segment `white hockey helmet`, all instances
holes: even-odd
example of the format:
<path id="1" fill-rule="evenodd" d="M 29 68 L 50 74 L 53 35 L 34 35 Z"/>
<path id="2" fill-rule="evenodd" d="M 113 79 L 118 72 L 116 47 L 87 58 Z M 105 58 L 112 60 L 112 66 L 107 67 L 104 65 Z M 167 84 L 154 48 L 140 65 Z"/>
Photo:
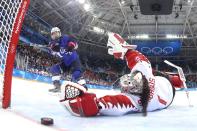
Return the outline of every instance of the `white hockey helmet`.
<path id="1" fill-rule="evenodd" d="M 61 30 L 57 27 L 53 27 L 51 30 L 51 36 L 52 40 L 53 40 L 57 39 L 61 37 Z"/>
<path id="2" fill-rule="evenodd" d="M 114 55 L 115 58 L 120 59 L 124 59 L 124 56 L 128 50 L 129 49 L 136 49 L 137 47 L 137 45 L 129 45 L 119 34 L 113 33 L 108 33 L 108 41 L 107 45 L 108 49 L 108 54 L 113 55 Z"/>

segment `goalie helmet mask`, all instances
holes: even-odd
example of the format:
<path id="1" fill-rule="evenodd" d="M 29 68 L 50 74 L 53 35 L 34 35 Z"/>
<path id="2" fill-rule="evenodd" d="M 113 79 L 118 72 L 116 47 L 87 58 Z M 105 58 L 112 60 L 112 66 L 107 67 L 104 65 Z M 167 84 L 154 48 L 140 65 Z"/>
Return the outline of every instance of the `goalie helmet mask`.
<path id="1" fill-rule="evenodd" d="M 126 93 L 139 96 L 140 98 L 142 108 L 142 112 L 145 117 L 147 114 L 147 108 L 149 100 L 150 92 L 149 85 L 148 87 L 148 82 L 144 75 L 141 74 L 143 73 L 136 71 L 138 72 L 134 72 L 131 76 L 131 74 L 127 74 L 121 77 L 120 80 L 121 91 L 122 93 Z"/>
<path id="2" fill-rule="evenodd" d="M 143 77 L 141 72 L 137 72 L 133 73 L 131 76 L 131 74 L 127 74 L 121 77 L 120 80 L 121 91 L 122 93 L 137 94 L 141 94 L 143 90 Z"/>
<path id="3" fill-rule="evenodd" d="M 108 54 L 113 55 L 115 58 L 120 59 L 124 59 L 124 57 L 126 53 L 128 50 L 129 49 L 136 49 L 137 46 L 135 45 L 129 45 L 119 34 L 113 33 L 109 33 L 108 36 L 108 41 L 107 46 L 108 50 Z"/>

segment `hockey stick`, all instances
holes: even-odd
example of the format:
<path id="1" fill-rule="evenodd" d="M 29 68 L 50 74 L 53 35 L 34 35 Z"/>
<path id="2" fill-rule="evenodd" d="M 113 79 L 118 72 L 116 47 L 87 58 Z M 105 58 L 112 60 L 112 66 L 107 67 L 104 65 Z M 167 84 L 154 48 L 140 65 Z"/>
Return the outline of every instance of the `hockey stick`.
<path id="1" fill-rule="evenodd" d="M 188 103 L 190 107 L 193 106 L 191 103 L 188 90 L 186 83 L 186 79 L 183 71 L 182 68 L 166 60 L 164 60 L 165 63 L 177 69 L 178 71 L 179 76 L 181 80 L 183 83 L 183 85 L 185 89 L 186 94 L 188 102 Z"/>
<path id="2" fill-rule="evenodd" d="M 45 52 L 49 52 L 50 48 L 46 45 L 41 45 L 35 44 L 31 44 L 29 45 L 36 49 L 39 49 Z"/>

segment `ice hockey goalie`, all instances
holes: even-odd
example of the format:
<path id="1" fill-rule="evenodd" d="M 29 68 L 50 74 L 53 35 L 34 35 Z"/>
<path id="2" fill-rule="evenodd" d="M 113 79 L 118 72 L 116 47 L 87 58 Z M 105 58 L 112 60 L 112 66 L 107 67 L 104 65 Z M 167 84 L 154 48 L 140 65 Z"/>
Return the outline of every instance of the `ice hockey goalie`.
<path id="1" fill-rule="evenodd" d="M 135 50 L 136 45 L 130 45 L 120 37 L 120 35 L 113 33 L 109 34 L 107 48 L 108 46 L 108 53 L 116 58 L 126 60 L 128 67 L 131 71 L 131 73 L 125 75 L 120 78 L 120 87 L 121 93 L 116 95 L 107 95 L 103 97 L 98 98 L 95 93 L 88 93 L 87 88 L 86 88 L 79 84 L 71 82 L 65 82 L 61 87 L 61 98 L 60 102 L 64 102 L 64 106 L 65 105 L 69 112 L 76 116 L 85 116 L 83 117 L 102 115 L 124 115 L 130 113 L 142 112 L 145 117 L 148 112 L 167 108 L 172 102 L 175 94 L 174 86 L 181 86 L 181 79 L 175 79 L 172 75 L 170 76 L 165 73 L 161 73 L 157 76 L 154 76 L 152 70 L 151 65 L 148 59 L 144 55 L 139 52 Z"/>

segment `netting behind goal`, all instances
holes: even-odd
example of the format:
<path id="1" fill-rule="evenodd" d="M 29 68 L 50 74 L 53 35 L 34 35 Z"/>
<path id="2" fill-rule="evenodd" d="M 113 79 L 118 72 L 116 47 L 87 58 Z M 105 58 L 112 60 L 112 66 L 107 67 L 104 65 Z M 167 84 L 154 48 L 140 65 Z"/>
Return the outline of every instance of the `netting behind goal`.
<path id="1" fill-rule="evenodd" d="M 12 74 L 15 57 L 17 43 L 18 43 L 19 36 L 22 25 L 30 0 L 0 0 L 0 102 L 2 103 L 1 107 L 5 108 L 9 107 L 11 98 L 11 88 Z"/>

